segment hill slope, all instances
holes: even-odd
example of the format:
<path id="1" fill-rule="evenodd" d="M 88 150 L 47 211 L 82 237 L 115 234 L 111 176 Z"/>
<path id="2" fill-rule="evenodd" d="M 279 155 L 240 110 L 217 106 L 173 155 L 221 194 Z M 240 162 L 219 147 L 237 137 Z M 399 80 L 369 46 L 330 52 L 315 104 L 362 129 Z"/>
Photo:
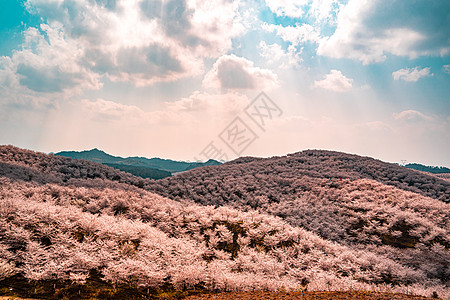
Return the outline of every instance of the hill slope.
<path id="1" fill-rule="evenodd" d="M 164 179 L 160 181 L 144 180 L 96 163 L 43 154 L 8 146 L 0 146 L 0 292 L 12 286 L 18 291 L 23 287 L 23 296 L 48 298 L 56 297 L 55 286 L 60 296 L 80 293 L 80 298 L 101 297 L 91 291 L 94 286 L 110 298 L 123 299 L 124 295 L 142 298 L 174 291 L 186 291 L 194 288 L 216 291 L 239 291 L 287 289 L 330 290 L 352 289 L 409 292 L 429 296 L 435 291 L 441 296 L 448 297 L 449 256 L 444 244 L 448 242 L 448 203 L 411 193 L 412 199 L 384 200 L 390 203 L 392 216 L 384 229 L 383 224 L 371 224 L 372 228 L 391 231 L 390 240 L 409 243 L 408 235 L 404 241 L 402 228 L 397 228 L 400 234 L 388 226 L 403 220 L 408 224 L 412 217 L 417 233 L 408 231 L 415 239 L 420 232 L 426 236 L 407 248 L 389 246 L 360 237 L 372 231 L 364 229 L 356 240 L 340 240 L 326 235 L 320 236 L 302 225 L 297 226 L 294 219 L 277 217 L 261 203 L 266 212 L 258 212 L 241 203 L 236 208 L 207 206 L 183 200 L 170 200 L 146 190 L 153 188 L 161 188 L 170 181 Z M 360 213 L 359 206 L 364 204 L 370 217 L 380 203 L 376 194 L 379 184 L 395 197 L 404 195 L 404 191 L 383 185 L 373 180 L 361 179 L 353 192 L 372 190 L 373 195 L 367 192 L 368 199 L 361 197 L 354 208 L 347 202 L 349 214 Z M 208 193 L 209 185 L 200 184 L 189 187 L 188 179 L 195 174 L 205 177 L 220 173 L 222 169 L 242 167 L 246 164 L 241 160 L 224 166 L 195 169 L 176 176 L 186 180 L 183 184 L 194 193 Z M 301 183 L 314 189 L 326 184 L 317 178 L 312 182 L 302 177 Z M 231 174 L 218 183 L 231 192 Z M 327 194 L 323 194 L 324 202 L 335 201 L 338 209 L 338 201 Z M 320 211 L 326 207 L 318 205 L 315 225 L 320 223 Z M 405 211 L 402 216 L 396 211 L 400 208 Z M 324 218 L 324 223 L 333 221 Z"/>
<path id="2" fill-rule="evenodd" d="M 188 171 L 175 177 L 152 182 L 148 188 L 160 194 L 173 199 L 190 199 L 200 204 L 220 206 L 228 205 L 241 210 L 256 210 L 261 213 L 274 215 L 282 218 L 292 226 L 300 227 L 313 232 L 325 239 L 360 249 L 370 249 L 380 255 L 390 257 L 406 265 L 422 270 L 425 274 L 448 283 L 450 276 L 450 260 L 449 256 L 437 263 L 443 267 L 437 273 L 426 265 L 425 260 L 434 261 L 435 257 L 430 251 L 436 247 L 442 247 L 447 253 L 450 246 L 449 224 L 450 216 L 449 202 L 450 190 L 450 183 L 432 176 L 369 158 L 329 151 L 305 151 L 291 155 L 266 159 L 242 158 L 220 166 Z"/>
<path id="3" fill-rule="evenodd" d="M 177 189 L 176 184 L 181 182 L 188 183 L 193 186 L 201 186 L 214 180 L 212 189 L 219 191 L 227 189 L 222 188 L 220 182 L 227 182 L 230 178 L 234 185 L 251 185 L 247 189 L 258 190 L 258 184 L 262 187 L 268 185 L 275 188 L 284 195 L 292 195 L 303 190 L 301 189 L 292 189 L 292 184 L 295 180 L 303 177 L 311 179 L 322 179 L 330 182 L 351 181 L 362 179 L 368 179 L 376 181 L 384 185 L 392 186 L 405 191 L 409 191 L 446 202 L 450 202 L 450 183 L 436 177 L 402 167 L 395 164 L 387 163 L 371 158 L 337 152 L 320 150 L 309 150 L 281 157 L 274 157 L 265 159 L 248 157 L 240 158 L 217 167 L 189 172 L 176 177 L 158 181 L 165 188 L 170 187 L 166 195 L 176 196 L 180 193 L 184 195 L 182 190 Z M 229 202 L 232 196 L 225 193 L 215 200 L 220 204 Z M 194 198 L 192 189 L 186 197 Z M 291 188 L 287 191 L 281 191 L 283 187 Z M 242 180 L 242 184 L 237 183 Z"/>
<path id="4" fill-rule="evenodd" d="M 144 179 L 99 163 L 83 160 L 73 159 L 66 157 L 45 154 L 19 148 L 12 146 L 0 146 L 0 176 L 7 177 L 14 181 L 18 180 L 35 182 L 40 184 L 51 183 L 62 185 L 93 186 L 105 184 L 112 184 L 116 182 L 139 186 L 143 185 Z"/>

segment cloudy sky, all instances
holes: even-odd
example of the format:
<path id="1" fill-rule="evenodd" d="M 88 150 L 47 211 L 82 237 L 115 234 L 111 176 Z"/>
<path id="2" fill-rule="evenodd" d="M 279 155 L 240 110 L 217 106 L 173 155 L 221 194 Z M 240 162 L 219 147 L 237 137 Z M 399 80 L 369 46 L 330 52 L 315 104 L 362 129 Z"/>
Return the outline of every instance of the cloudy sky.
<path id="1" fill-rule="evenodd" d="M 44 152 L 98 148 L 115 155 L 171 158 L 180 160 L 231 159 L 239 155 L 264 156 L 282 155 L 306 149 L 329 149 L 369 156 L 392 162 L 418 162 L 431 165 L 450 165 L 450 2 L 446 0 L 385 1 L 379 0 L 267 0 L 263 1 L 193 0 L 9 0 L 0 2 L 0 144 L 9 144 Z"/>

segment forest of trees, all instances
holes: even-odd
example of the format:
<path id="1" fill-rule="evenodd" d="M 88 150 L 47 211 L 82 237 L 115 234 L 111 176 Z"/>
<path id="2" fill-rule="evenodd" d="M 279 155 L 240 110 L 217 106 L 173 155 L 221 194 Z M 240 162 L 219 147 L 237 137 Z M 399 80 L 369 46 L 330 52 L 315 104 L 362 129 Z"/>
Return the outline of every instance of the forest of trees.
<path id="1" fill-rule="evenodd" d="M 55 156 L 62 156 L 77 159 L 81 159 L 114 166 L 126 166 L 129 168 L 133 167 L 154 169 L 173 173 L 186 171 L 198 167 L 214 165 L 220 165 L 221 163 L 212 159 L 211 159 L 204 163 L 200 162 L 192 163 L 193 162 L 176 161 L 168 159 L 137 157 L 130 157 L 124 158 L 110 155 L 99 149 L 93 149 L 91 150 L 78 152 L 76 151 L 65 151 L 56 153 Z M 132 171 L 134 169 L 128 169 Z M 139 174 L 133 174 L 139 176 Z"/>
<path id="2" fill-rule="evenodd" d="M 44 296 L 49 292 L 42 287 L 50 286 L 61 291 L 77 290 L 87 294 L 87 287 L 94 279 L 103 283 L 110 293 L 131 289 L 146 294 L 168 289 L 176 290 L 205 289 L 212 291 L 290 290 L 370 290 L 399 292 L 430 296 L 435 292 L 441 297 L 450 299 L 450 237 L 449 182 L 417 172 L 371 159 L 334 152 L 306 151 L 289 156 L 266 159 L 243 158 L 220 166 L 203 167 L 157 181 L 140 178 L 100 164 L 39 153 L 10 146 L 0 146 L 0 289 L 21 281 L 29 287 L 26 296 Z"/>
<path id="3" fill-rule="evenodd" d="M 407 168 L 435 174 L 450 173 L 450 169 L 445 167 L 431 166 L 427 166 L 420 164 L 415 163 L 405 164 L 406 169 Z"/>
<path id="4" fill-rule="evenodd" d="M 105 163 L 105 165 L 109 166 L 114 168 L 131 174 L 137 176 L 144 178 L 156 179 L 160 179 L 172 176 L 172 173 L 162 170 L 152 168 L 137 166 L 121 164 L 109 163 Z"/>

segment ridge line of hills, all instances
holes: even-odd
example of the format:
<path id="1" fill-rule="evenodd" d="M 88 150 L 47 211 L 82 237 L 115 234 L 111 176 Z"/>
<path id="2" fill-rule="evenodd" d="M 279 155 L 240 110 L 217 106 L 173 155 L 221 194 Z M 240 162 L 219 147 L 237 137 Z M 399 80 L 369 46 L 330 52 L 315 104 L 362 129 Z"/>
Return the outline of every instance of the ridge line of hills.
<path id="1" fill-rule="evenodd" d="M 208 166 L 221 165 L 222 163 L 213 159 L 203 162 L 192 162 L 176 161 L 169 159 L 139 157 L 137 156 L 124 158 L 119 156 L 114 156 L 96 148 L 95 149 L 80 151 L 63 151 L 55 153 L 53 155 L 68 157 L 76 159 L 84 159 L 90 161 L 101 163 L 143 178 L 160 179 L 199 167 Z M 450 168 L 439 166 L 428 166 L 416 163 L 408 163 L 402 167 L 443 176 L 440 178 L 448 178 L 447 173 L 450 173 Z M 231 161 L 236 164 L 264 158 L 246 157 L 242 157 Z"/>
<path id="2" fill-rule="evenodd" d="M 94 149 L 82 151 L 64 151 L 56 153 L 53 155 L 68 157 L 75 159 L 82 159 L 104 164 L 112 167 L 144 178 L 159 179 L 171 176 L 172 174 L 182 172 L 199 167 L 213 165 L 220 165 L 221 163 L 215 160 L 211 159 L 205 162 L 192 162 L 176 161 L 168 159 L 137 157 L 127 157 L 125 158 L 108 154 L 101 150 L 94 148 Z"/>
<path id="3" fill-rule="evenodd" d="M 377 159 L 334 151 L 324 150 L 306 150 L 296 153 L 268 158 L 241 157 L 217 167 L 213 167 L 209 169 L 195 169 L 188 173 L 183 173 L 176 177 L 165 178 L 157 182 L 157 186 L 163 186 L 160 192 L 167 196 L 181 195 L 196 198 L 192 196 L 194 189 L 185 194 L 176 183 L 181 181 L 185 183 L 191 181 L 193 186 L 206 183 L 218 186 L 217 182 L 224 181 L 220 178 L 231 176 L 236 179 L 234 187 L 246 185 L 249 179 L 254 179 L 261 184 L 261 173 L 266 176 L 273 174 L 291 183 L 293 178 L 298 178 L 304 176 L 312 178 L 321 178 L 332 181 L 341 180 L 371 179 L 386 185 L 391 185 L 397 188 L 427 196 L 446 202 L 450 202 L 450 182 L 426 172 L 420 172 L 396 164 L 384 162 Z M 246 189 L 257 190 L 258 186 Z"/>

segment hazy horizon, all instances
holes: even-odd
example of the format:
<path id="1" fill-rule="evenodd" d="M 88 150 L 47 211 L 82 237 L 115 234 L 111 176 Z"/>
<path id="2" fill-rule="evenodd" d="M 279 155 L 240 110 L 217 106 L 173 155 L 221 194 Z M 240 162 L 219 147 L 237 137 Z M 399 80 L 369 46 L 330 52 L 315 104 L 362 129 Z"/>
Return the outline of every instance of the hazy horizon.
<path id="1" fill-rule="evenodd" d="M 361 1 L 352 0 L 266 1 L 141 0 L 137 1 L 105 0 L 13 0 L 0 3 L 0 143 L 42 152 L 79 151 L 97 148 L 111 155 L 155 157 L 184 161 L 206 160 L 210 158 L 231 160 L 239 156 L 280 156 L 308 149 L 322 149 L 357 154 L 395 163 L 405 162 L 450 167 L 450 15 L 450 1 L 392 1 L 387 4 L 381 0 Z"/>
<path id="2" fill-rule="evenodd" d="M 90 149 L 80 149 L 78 150 L 68 149 L 56 151 L 45 152 L 33 149 L 27 149 L 33 151 L 40 152 L 46 154 L 56 154 L 62 152 L 86 152 L 91 151 L 96 149 L 105 153 L 112 156 L 124 158 L 137 157 L 141 157 L 149 159 L 157 158 L 176 161 L 183 162 L 205 162 L 208 160 L 200 160 L 178 159 L 174 159 L 169 157 L 151 156 L 140 155 L 126 154 L 118 154 L 110 153 L 98 147 L 95 147 Z M 402 161 L 398 162 L 394 161 L 385 161 L 379 158 L 370 156 L 362 155 L 357 153 L 347 152 L 331 149 L 300 149 L 302 150 L 277 155 L 259 156 L 243 155 L 239 157 L 246 157 L 266 158 L 279 157 L 286 156 L 305 151 L 318 151 L 322 150 L 339 152 L 347 154 L 356 155 L 363 157 L 370 157 L 382 161 L 401 165 L 410 164 L 420 164 L 425 166 L 434 167 L 450 167 L 445 165 L 428 165 L 424 163 L 412 161 Z M 238 158 L 237 157 L 227 161 L 221 160 L 222 163 L 228 162 Z M 11 145 L 17 147 L 19 146 L 13 145 Z"/>

